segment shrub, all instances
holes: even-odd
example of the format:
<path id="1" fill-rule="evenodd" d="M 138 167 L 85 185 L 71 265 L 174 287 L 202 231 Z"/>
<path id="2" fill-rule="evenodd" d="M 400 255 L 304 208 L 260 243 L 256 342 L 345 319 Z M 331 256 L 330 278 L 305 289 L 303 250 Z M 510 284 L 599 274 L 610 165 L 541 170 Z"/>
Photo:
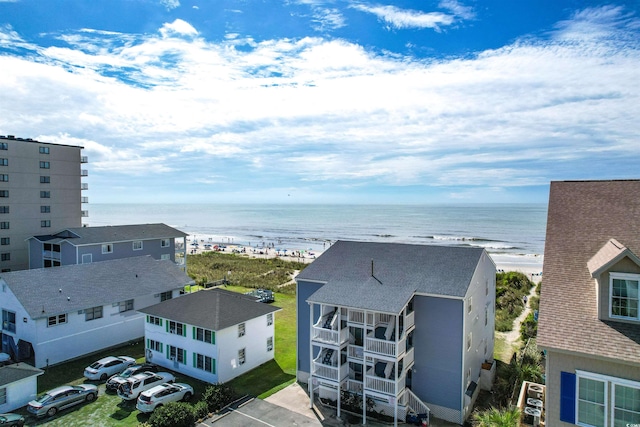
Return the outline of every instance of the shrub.
<path id="1" fill-rule="evenodd" d="M 535 338 L 537 335 L 537 323 L 534 319 L 534 314 L 530 313 L 523 321 L 520 328 L 520 332 L 522 340 L 526 342 L 530 338 Z"/>
<path id="2" fill-rule="evenodd" d="M 506 409 L 497 409 L 492 407 L 488 410 L 474 414 L 474 426 L 481 427 L 517 427 L 520 423 L 520 410 L 516 407 L 510 407 Z"/>
<path id="3" fill-rule="evenodd" d="M 202 401 L 206 402 L 207 406 L 209 412 L 216 412 L 234 400 L 235 394 L 233 390 L 228 385 L 222 384 L 214 384 L 206 388 L 202 395 Z"/>
<path id="4" fill-rule="evenodd" d="M 208 403 L 202 400 L 193 405 L 193 410 L 196 420 L 201 420 L 207 418 L 207 417 L 209 413 Z"/>
<path id="5" fill-rule="evenodd" d="M 149 424 L 153 427 L 191 427 L 195 422 L 195 416 L 191 405 L 183 402 L 171 402 L 166 405 L 156 408 L 148 420 Z"/>

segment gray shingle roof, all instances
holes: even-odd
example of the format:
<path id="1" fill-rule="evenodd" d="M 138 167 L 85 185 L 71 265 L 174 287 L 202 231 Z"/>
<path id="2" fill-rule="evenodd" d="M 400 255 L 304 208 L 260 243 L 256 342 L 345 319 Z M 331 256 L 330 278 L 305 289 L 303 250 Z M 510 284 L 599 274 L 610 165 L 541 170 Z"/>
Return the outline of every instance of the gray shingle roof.
<path id="1" fill-rule="evenodd" d="M 257 298 L 218 288 L 214 288 L 185 295 L 179 298 L 165 301 L 155 305 L 138 310 L 143 313 L 175 321 L 218 331 L 266 314 L 281 310 L 281 308 L 268 304 L 258 302 Z"/>
<path id="2" fill-rule="evenodd" d="M 66 240 L 73 245 L 77 246 L 101 243 L 109 243 L 136 240 L 143 240 L 186 237 L 188 234 L 167 225 L 160 223 L 154 224 L 144 224 L 92 227 L 88 227 L 68 228 L 58 233 L 48 236 L 35 236 L 38 240 L 50 242 L 54 239 L 58 242 L 61 240 Z M 79 237 L 69 237 L 76 234 Z"/>
<path id="3" fill-rule="evenodd" d="M 538 333 L 538 345 L 549 348 L 611 358 L 640 364 L 640 325 L 611 321 L 603 321 L 598 319 L 596 286 L 589 270 L 589 260 L 592 269 L 596 269 L 617 255 L 609 239 L 614 239 L 634 254 L 640 254 L 640 180 L 617 181 L 551 182 L 544 259 L 544 276 L 541 293 Z"/>
<path id="4" fill-rule="evenodd" d="M 5 386 L 17 381 L 34 376 L 40 375 L 44 373 L 44 371 L 27 364 L 23 363 L 19 363 L 15 364 L 0 367 L 0 387 Z"/>
<path id="5" fill-rule="evenodd" d="M 341 305 L 392 313 L 399 312 L 415 292 L 420 293 L 464 298 L 485 249 L 464 247 L 413 245 L 409 244 L 341 241 L 334 244 L 297 276 L 298 281 L 317 281 L 326 283 L 307 300 L 311 302 Z"/>
<path id="6" fill-rule="evenodd" d="M 123 301 L 145 295 L 153 294 L 181 288 L 193 281 L 177 266 L 171 260 L 156 260 L 149 256 L 142 256 L 101 262 L 0 273 L 1 277 L 32 318 L 40 318 Z"/>

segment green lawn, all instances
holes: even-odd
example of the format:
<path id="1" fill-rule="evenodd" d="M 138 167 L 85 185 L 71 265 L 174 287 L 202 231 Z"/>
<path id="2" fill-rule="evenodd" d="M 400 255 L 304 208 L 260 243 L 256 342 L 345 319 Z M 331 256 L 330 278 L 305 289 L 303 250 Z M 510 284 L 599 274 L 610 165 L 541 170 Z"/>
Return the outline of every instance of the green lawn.
<path id="1" fill-rule="evenodd" d="M 135 402 L 125 403 L 113 392 L 107 392 L 103 383 L 87 381 L 83 376 L 84 368 L 93 362 L 107 355 L 128 355 L 140 362 L 144 361 L 144 345 L 141 341 L 85 357 L 46 369 L 44 374 L 38 378 L 38 393 L 66 384 L 80 384 L 86 382 L 99 385 L 99 397 L 94 403 L 82 404 L 62 412 L 52 418 L 37 420 L 29 415 L 26 410 L 16 411 L 27 416 L 27 426 L 75 427 L 96 426 L 136 427 L 148 419 L 148 415 L 141 414 L 135 407 Z M 275 313 L 275 359 L 231 381 L 230 385 L 237 393 L 265 398 L 295 381 L 296 355 L 296 299 L 295 295 L 275 293 L 275 305 L 283 309 Z M 207 384 L 173 371 L 177 382 L 184 382 L 194 386 L 195 394 L 192 403 L 198 401 Z M 227 290 L 244 293 L 252 289 L 228 285 Z"/>

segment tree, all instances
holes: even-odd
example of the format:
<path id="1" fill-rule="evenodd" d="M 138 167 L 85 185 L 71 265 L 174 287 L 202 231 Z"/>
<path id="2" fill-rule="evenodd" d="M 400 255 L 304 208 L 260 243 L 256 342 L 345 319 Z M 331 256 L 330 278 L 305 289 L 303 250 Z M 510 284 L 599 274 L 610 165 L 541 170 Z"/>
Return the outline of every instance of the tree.
<path id="1" fill-rule="evenodd" d="M 171 402 L 163 406 L 157 407 L 152 414 L 148 421 L 152 427 L 192 427 L 195 421 L 195 416 L 191 405 L 181 402 Z"/>

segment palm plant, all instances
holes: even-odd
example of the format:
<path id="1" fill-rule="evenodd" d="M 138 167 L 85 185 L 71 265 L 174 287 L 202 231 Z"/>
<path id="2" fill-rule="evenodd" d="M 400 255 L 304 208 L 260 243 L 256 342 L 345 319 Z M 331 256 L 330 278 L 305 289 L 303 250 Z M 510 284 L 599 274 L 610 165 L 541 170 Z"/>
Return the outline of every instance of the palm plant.
<path id="1" fill-rule="evenodd" d="M 498 409 L 494 407 L 479 413 L 475 413 L 473 418 L 475 427 L 518 427 L 520 420 L 520 411 L 516 406 L 503 409 Z"/>

